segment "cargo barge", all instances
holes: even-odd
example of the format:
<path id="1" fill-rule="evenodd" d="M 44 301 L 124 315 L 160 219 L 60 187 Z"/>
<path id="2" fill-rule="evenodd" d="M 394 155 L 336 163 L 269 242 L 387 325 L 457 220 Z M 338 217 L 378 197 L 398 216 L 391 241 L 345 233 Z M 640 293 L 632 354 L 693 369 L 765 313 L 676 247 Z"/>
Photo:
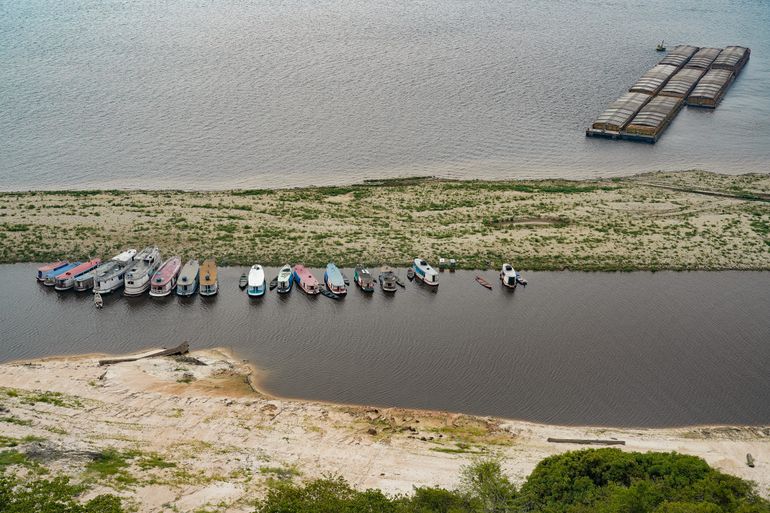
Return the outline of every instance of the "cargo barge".
<path id="1" fill-rule="evenodd" d="M 685 99 L 695 87 L 698 82 L 704 74 L 705 70 L 698 68 L 688 68 L 686 67 L 678 71 L 668 82 L 659 93 L 659 96 L 667 96 Z"/>
<path id="2" fill-rule="evenodd" d="M 671 96 L 657 96 L 641 109 L 640 111 L 621 133 L 621 135 L 624 139 L 655 143 L 659 137 L 665 130 L 684 104 L 684 99 Z"/>
<path id="3" fill-rule="evenodd" d="M 686 65 L 694 55 L 698 52 L 699 48 L 691 45 L 679 45 L 670 50 L 669 53 L 658 63 L 661 65 L 667 65 L 674 66 L 678 69 Z"/>
<path id="4" fill-rule="evenodd" d="M 717 69 L 711 68 L 698 83 L 691 93 L 687 96 L 687 105 L 692 106 L 710 108 L 714 109 L 718 106 L 735 77 L 735 73 L 727 69 Z"/>
<path id="5" fill-rule="evenodd" d="M 649 102 L 652 96 L 644 93 L 627 92 L 622 96 L 611 104 L 607 108 L 586 131 L 587 136 L 611 138 L 618 138 L 622 129 L 628 124 L 644 105 Z"/>

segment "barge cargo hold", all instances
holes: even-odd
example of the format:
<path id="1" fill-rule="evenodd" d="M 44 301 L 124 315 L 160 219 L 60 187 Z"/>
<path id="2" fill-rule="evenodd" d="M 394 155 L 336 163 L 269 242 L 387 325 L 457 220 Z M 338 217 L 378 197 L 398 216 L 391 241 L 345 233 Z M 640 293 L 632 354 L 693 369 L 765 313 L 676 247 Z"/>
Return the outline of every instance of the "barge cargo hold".
<path id="1" fill-rule="evenodd" d="M 621 133 L 621 138 L 632 140 L 638 140 L 646 142 L 655 143 L 660 135 L 662 134 L 681 108 L 684 103 L 683 99 L 669 96 L 657 96 L 641 109 L 640 111 Z"/>
<path id="2" fill-rule="evenodd" d="M 686 64 L 685 68 L 694 68 L 708 70 L 714 61 L 723 49 L 717 48 L 711 48 L 707 47 L 705 48 L 701 48 Z"/>
<path id="3" fill-rule="evenodd" d="M 659 64 L 675 66 L 675 67 L 680 68 L 687 64 L 690 59 L 695 55 L 699 48 L 691 45 L 679 45 L 670 50 L 669 52 L 659 63 Z"/>
<path id="4" fill-rule="evenodd" d="M 726 69 L 716 69 L 712 68 L 702 78 L 687 98 L 687 105 L 692 106 L 710 108 L 716 108 L 734 79 L 735 75 L 733 71 Z"/>
<path id="5" fill-rule="evenodd" d="M 696 85 L 705 72 L 705 69 L 693 68 L 683 68 L 674 75 L 671 78 L 659 93 L 660 96 L 668 96 L 680 98 L 686 98 Z"/>
<path id="6" fill-rule="evenodd" d="M 658 93 L 663 88 L 670 78 L 679 68 L 675 66 L 662 64 L 658 64 L 643 74 L 640 78 L 629 90 L 629 92 L 636 92 L 654 95 Z"/>
<path id="7" fill-rule="evenodd" d="M 738 46 L 728 46 L 717 56 L 712 65 L 712 69 L 724 69 L 732 71 L 737 75 L 749 60 L 751 52 L 749 48 Z"/>
<path id="8" fill-rule="evenodd" d="M 640 93 L 628 92 L 613 102 L 603 113 L 598 116 L 596 120 L 586 131 L 587 136 L 615 138 L 619 138 L 620 132 L 652 97 L 648 94 Z"/>

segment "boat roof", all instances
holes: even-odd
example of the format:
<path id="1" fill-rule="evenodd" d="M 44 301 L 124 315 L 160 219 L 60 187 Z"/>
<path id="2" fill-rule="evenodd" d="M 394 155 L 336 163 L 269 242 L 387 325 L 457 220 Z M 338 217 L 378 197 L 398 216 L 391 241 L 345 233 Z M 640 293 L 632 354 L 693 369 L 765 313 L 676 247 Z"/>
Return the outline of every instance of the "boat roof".
<path id="1" fill-rule="evenodd" d="M 207 259 L 200 265 L 200 281 L 201 285 L 214 285 L 217 281 L 218 270 L 214 259 Z"/>
<path id="2" fill-rule="evenodd" d="M 178 273 L 181 266 L 181 258 L 177 256 L 174 256 L 165 261 L 155 274 L 153 275 L 152 280 L 153 284 L 165 283 Z"/>
<path id="3" fill-rule="evenodd" d="M 183 281 L 191 280 L 198 274 L 200 267 L 198 260 L 191 260 L 186 262 L 182 268 L 180 274 L 180 280 Z"/>
<path id="4" fill-rule="evenodd" d="M 38 268 L 38 272 L 44 272 L 54 270 L 63 266 L 67 265 L 69 263 L 67 260 L 63 260 L 44 265 Z"/>
<path id="5" fill-rule="evenodd" d="M 344 285 L 344 279 L 340 271 L 334 263 L 328 263 L 326 270 L 326 277 L 328 281 L 332 282 L 336 285 Z"/>
<path id="6" fill-rule="evenodd" d="M 68 264 L 63 267 L 57 269 L 53 269 L 44 274 L 47 277 L 55 277 L 72 269 L 82 262 L 74 262 Z"/>
<path id="7" fill-rule="evenodd" d="M 123 262 L 128 262 L 136 255 L 137 251 L 136 249 L 129 249 L 112 258 L 112 260 Z"/>
<path id="8" fill-rule="evenodd" d="M 248 282 L 249 286 L 254 286 L 261 285 L 265 280 L 265 276 L 263 268 L 259 265 L 251 266 L 248 276 Z"/>
<path id="9" fill-rule="evenodd" d="M 318 282 L 309 269 L 308 269 L 302 265 L 295 265 L 294 272 L 299 276 L 301 280 L 305 281 L 309 284 L 317 284 Z"/>
<path id="10" fill-rule="evenodd" d="M 87 262 L 82 263 L 56 276 L 58 278 L 64 278 L 74 276 L 78 276 L 82 274 L 91 270 L 98 265 L 102 261 L 99 259 L 94 259 Z"/>

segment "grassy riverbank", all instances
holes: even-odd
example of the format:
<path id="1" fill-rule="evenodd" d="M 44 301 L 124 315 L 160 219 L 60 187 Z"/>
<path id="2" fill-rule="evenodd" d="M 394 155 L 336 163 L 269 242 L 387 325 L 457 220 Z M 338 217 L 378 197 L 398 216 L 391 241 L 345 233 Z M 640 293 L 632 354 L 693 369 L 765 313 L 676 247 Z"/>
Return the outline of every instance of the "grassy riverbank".
<path id="1" fill-rule="evenodd" d="M 433 179 L 400 179 L 349 186 L 272 190 L 241 190 L 222 192 L 144 191 L 84 191 L 0 193 L 0 262 L 47 261 L 64 257 L 111 256 L 125 248 L 157 244 L 165 255 L 178 254 L 187 257 L 215 256 L 222 265 L 281 264 L 288 262 L 320 266 L 332 261 L 349 267 L 357 263 L 405 265 L 417 254 L 435 262 L 439 256 L 455 257 L 462 268 L 490 268 L 509 260 L 519 268 L 531 270 L 742 269 L 770 269 L 770 175 L 729 176 L 694 171 L 678 173 L 654 173 L 619 179 L 584 181 L 457 181 Z"/>

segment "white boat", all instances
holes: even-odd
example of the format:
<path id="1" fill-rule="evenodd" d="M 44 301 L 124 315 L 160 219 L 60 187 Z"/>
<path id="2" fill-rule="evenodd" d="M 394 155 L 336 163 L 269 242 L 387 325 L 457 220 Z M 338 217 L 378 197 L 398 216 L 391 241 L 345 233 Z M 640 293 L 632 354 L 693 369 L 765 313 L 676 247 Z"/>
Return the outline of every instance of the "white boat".
<path id="1" fill-rule="evenodd" d="M 249 272 L 248 279 L 247 294 L 252 297 L 256 297 L 263 296 L 267 290 L 265 275 L 264 271 L 261 265 L 253 265 Z"/>
<path id="2" fill-rule="evenodd" d="M 178 296 L 190 296 L 196 293 L 199 281 L 200 266 L 198 260 L 190 260 L 184 264 L 179 275 L 176 286 L 176 292 Z"/>
<path id="3" fill-rule="evenodd" d="M 500 274 L 500 278 L 503 285 L 511 289 L 515 289 L 518 283 L 518 276 L 514 268 L 509 263 L 505 263 L 502 267 Z"/>
<path id="4" fill-rule="evenodd" d="M 424 260 L 419 258 L 415 258 L 412 266 L 414 270 L 416 278 L 428 285 L 434 286 L 438 286 L 438 273 Z"/>
<path id="5" fill-rule="evenodd" d="M 161 255 L 158 247 L 147 247 L 135 257 L 134 261 L 125 274 L 124 279 L 125 286 L 124 295 L 129 296 L 137 296 L 145 293 L 150 287 L 150 283 L 151 279 L 161 262 Z"/>
<path id="6" fill-rule="evenodd" d="M 130 249 L 117 255 L 110 260 L 102 264 L 94 271 L 93 288 L 95 293 L 105 294 L 110 293 L 124 285 L 124 277 L 128 267 L 137 253 L 136 249 Z"/>
<path id="7" fill-rule="evenodd" d="M 277 293 L 288 293 L 291 291 L 293 283 L 293 274 L 292 267 L 288 264 L 283 267 L 280 270 L 277 277 Z"/>

